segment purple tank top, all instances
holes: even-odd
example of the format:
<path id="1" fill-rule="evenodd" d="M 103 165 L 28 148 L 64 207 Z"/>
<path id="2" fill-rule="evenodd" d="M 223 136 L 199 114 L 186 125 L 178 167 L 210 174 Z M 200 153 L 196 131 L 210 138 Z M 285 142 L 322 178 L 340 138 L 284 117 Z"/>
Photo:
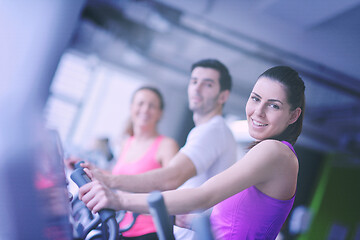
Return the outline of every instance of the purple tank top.
<path id="1" fill-rule="evenodd" d="M 266 195 L 260 191 L 254 186 L 253 186 L 238 193 L 214 206 L 211 216 L 211 222 L 213 230 L 217 239 L 225 240 L 246 239 L 252 240 L 255 239 L 275 239 L 286 219 L 294 203 L 295 195 L 290 200 L 281 200 L 275 199 Z M 296 154 L 292 146 L 287 142 L 283 141 L 292 151 Z"/>

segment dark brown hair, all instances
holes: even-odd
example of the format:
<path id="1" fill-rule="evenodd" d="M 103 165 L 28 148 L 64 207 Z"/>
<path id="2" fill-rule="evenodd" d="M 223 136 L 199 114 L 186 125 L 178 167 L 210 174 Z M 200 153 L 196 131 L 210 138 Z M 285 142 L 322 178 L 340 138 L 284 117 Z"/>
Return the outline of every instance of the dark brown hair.
<path id="1" fill-rule="evenodd" d="M 287 66 L 277 66 L 267 70 L 258 77 L 265 77 L 270 79 L 281 83 L 285 86 L 287 99 L 288 102 L 292 111 L 299 107 L 301 109 L 301 113 L 297 121 L 287 127 L 282 133 L 277 136 L 272 137 L 271 139 L 275 139 L 281 141 L 286 141 L 293 145 L 295 144 L 302 130 L 303 121 L 304 117 L 305 105 L 305 85 L 303 81 L 299 75 L 297 71 Z M 256 145 L 259 142 L 255 142 L 250 148 Z"/>
<path id="2" fill-rule="evenodd" d="M 219 72 L 220 76 L 219 83 L 220 81 L 220 90 L 222 91 L 227 90 L 231 91 L 232 85 L 232 79 L 227 67 L 222 63 L 219 61 L 215 59 L 203 59 L 205 60 L 201 60 L 195 63 L 191 66 L 191 71 L 193 71 L 196 67 L 200 67 L 209 68 L 213 69 Z"/>

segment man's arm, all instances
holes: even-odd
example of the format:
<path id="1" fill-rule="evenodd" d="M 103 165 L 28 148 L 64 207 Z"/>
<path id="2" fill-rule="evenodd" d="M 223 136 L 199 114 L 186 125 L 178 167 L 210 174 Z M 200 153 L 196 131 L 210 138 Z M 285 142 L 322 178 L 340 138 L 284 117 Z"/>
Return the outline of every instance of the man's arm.
<path id="1" fill-rule="evenodd" d="M 90 173 L 94 175 L 94 177 L 104 182 L 108 187 L 121 190 L 130 192 L 143 193 L 150 192 L 156 190 L 162 191 L 175 189 L 182 185 L 186 181 L 192 177 L 196 175 L 196 170 L 195 166 L 191 160 L 184 153 L 178 152 L 170 162 L 165 167 L 152 170 L 145 173 L 134 175 L 104 175 L 95 170 Z"/>

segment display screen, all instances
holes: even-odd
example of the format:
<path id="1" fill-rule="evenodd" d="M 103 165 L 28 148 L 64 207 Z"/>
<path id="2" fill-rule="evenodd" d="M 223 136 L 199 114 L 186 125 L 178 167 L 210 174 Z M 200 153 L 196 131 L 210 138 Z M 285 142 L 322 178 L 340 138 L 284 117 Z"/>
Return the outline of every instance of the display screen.
<path id="1" fill-rule="evenodd" d="M 60 138 L 57 132 L 53 130 L 48 130 L 43 143 L 43 147 L 38 150 L 37 154 L 38 154 L 35 178 L 35 188 L 38 192 L 40 204 L 40 210 L 44 220 L 44 228 L 43 233 L 45 239 L 52 239 L 56 240 L 61 239 L 72 239 L 72 229 L 69 218 L 71 195 L 67 188 L 64 165 L 63 158 L 63 150 Z"/>

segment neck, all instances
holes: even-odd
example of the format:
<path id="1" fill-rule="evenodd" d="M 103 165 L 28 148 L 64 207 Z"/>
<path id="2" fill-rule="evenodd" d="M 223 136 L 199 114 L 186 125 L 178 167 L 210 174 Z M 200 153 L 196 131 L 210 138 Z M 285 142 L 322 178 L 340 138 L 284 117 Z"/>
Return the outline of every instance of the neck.
<path id="1" fill-rule="evenodd" d="M 219 115 L 220 116 L 222 115 L 222 111 L 220 110 L 216 111 L 215 111 L 205 114 L 198 113 L 194 112 L 193 115 L 193 120 L 195 124 L 195 126 L 199 126 L 200 125 L 207 122 L 214 117 Z"/>
<path id="2" fill-rule="evenodd" d="M 154 137 L 158 136 L 158 132 L 157 132 L 156 128 L 149 128 L 149 129 L 138 127 L 134 127 L 134 137 L 139 140 L 146 139 L 154 138 Z"/>

